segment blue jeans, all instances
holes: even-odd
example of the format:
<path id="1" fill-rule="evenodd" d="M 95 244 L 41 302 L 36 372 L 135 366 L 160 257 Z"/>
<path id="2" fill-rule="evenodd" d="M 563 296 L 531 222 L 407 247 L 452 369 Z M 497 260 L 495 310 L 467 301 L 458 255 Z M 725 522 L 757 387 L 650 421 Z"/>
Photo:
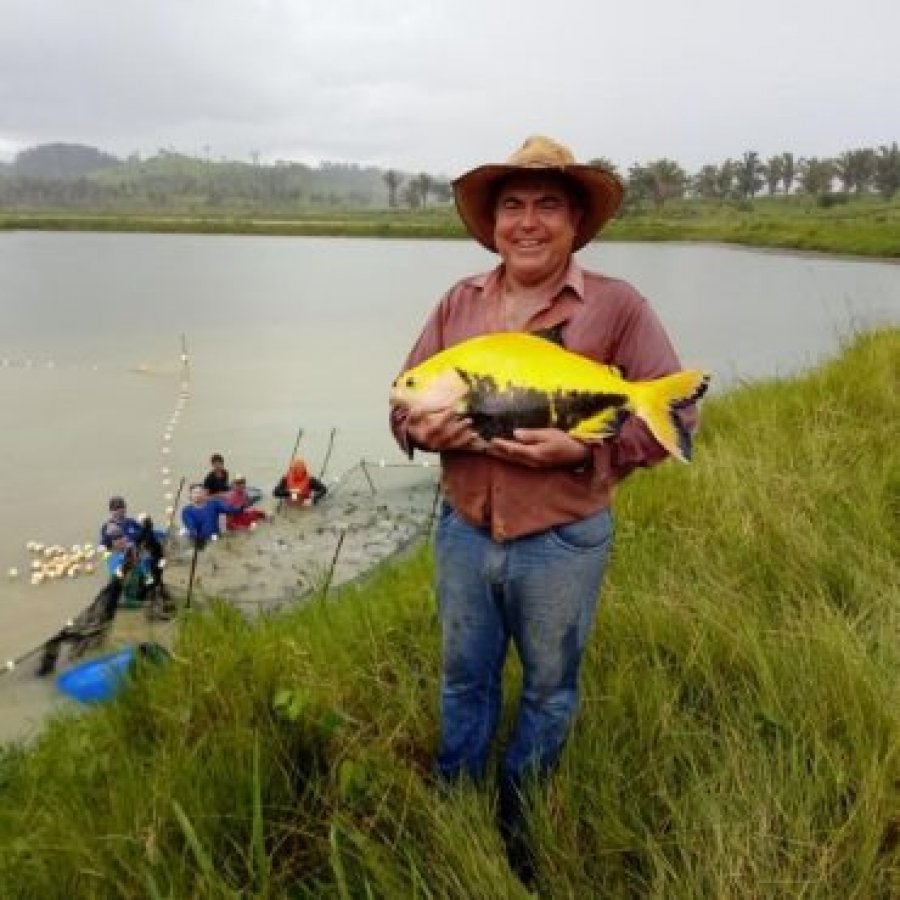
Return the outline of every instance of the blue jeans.
<path id="1" fill-rule="evenodd" d="M 489 533 L 465 522 L 449 504 L 443 503 L 436 538 L 437 589 L 442 638 L 441 740 L 436 766 L 439 775 L 452 780 L 464 774 L 478 781 L 485 775 L 490 744 L 498 724 L 501 705 L 501 677 L 510 639 L 514 643 L 523 667 L 523 689 L 518 712 L 503 762 L 503 777 L 517 779 L 533 771 L 544 776 L 555 767 L 577 706 L 579 666 L 594 618 L 600 588 L 612 542 L 612 517 L 608 508 L 579 521 L 504 543 L 493 542 Z"/>

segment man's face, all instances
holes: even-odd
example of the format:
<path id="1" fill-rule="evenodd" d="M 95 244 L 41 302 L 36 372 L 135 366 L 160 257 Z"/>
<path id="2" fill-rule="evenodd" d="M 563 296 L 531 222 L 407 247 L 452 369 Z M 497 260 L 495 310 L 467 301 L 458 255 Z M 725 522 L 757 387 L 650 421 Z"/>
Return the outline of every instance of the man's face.
<path id="1" fill-rule="evenodd" d="M 494 237 L 498 251 L 512 280 L 531 287 L 556 276 L 567 267 L 581 213 L 573 207 L 569 194 L 558 180 L 544 175 L 525 175 L 507 180 L 501 189 L 496 203 Z"/>
<path id="2" fill-rule="evenodd" d="M 203 506 L 207 500 L 208 494 L 207 490 L 202 487 L 194 487 L 190 493 L 190 499 L 195 506 Z"/>
<path id="3" fill-rule="evenodd" d="M 115 521 L 122 521 L 126 516 L 126 508 L 121 506 L 111 509 L 111 519 Z"/>

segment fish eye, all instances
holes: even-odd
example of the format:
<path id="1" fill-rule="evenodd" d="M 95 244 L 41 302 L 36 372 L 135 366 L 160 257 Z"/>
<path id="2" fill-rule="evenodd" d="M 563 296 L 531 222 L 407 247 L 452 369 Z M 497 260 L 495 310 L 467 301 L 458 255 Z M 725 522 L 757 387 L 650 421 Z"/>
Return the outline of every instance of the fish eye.
<path id="1" fill-rule="evenodd" d="M 416 383 L 415 378 L 409 376 L 406 380 L 405 385 L 410 388 L 414 387 Z"/>

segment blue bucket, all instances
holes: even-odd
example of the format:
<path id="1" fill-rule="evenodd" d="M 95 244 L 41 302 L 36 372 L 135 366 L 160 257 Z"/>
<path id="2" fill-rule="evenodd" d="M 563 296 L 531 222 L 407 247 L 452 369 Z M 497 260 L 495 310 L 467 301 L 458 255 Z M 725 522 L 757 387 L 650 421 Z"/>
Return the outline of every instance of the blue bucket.
<path id="1" fill-rule="evenodd" d="M 84 662 L 57 676 L 57 685 L 64 693 L 82 703 L 95 703 L 110 699 L 120 690 L 130 670 L 135 657 L 135 647 L 127 646 L 119 651 Z"/>

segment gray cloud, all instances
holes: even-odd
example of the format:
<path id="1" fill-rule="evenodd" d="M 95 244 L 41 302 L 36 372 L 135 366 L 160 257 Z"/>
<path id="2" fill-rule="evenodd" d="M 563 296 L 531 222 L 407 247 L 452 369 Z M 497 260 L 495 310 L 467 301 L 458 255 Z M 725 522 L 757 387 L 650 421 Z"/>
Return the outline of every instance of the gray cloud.
<path id="1" fill-rule="evenodd" d="M 154 152 L 161 147 L 245 159 L 255 150 L 265 159 L 348 160 L 449 173 L 488 159 L 504 158 L 527 133 L 545 131 L 571 144 L 580 156 L 606 155 L 623 165 L 668 154 L 691 168 L 751 149 L 823 155 L 897 139 L 900 119 L 900 58 L 895 46 L 900 16 L 893 0 L 860 0 L 850 9 L 834 0 L 760 0 L 752 5 L 726 0 L 695 0 L 687 5 L 651 0 L 626 5 L 595 0 L 493 0 L 154 0 L 0 0 L 0 154 L 48 140 L 81 140 L 121 154 Z"/>

